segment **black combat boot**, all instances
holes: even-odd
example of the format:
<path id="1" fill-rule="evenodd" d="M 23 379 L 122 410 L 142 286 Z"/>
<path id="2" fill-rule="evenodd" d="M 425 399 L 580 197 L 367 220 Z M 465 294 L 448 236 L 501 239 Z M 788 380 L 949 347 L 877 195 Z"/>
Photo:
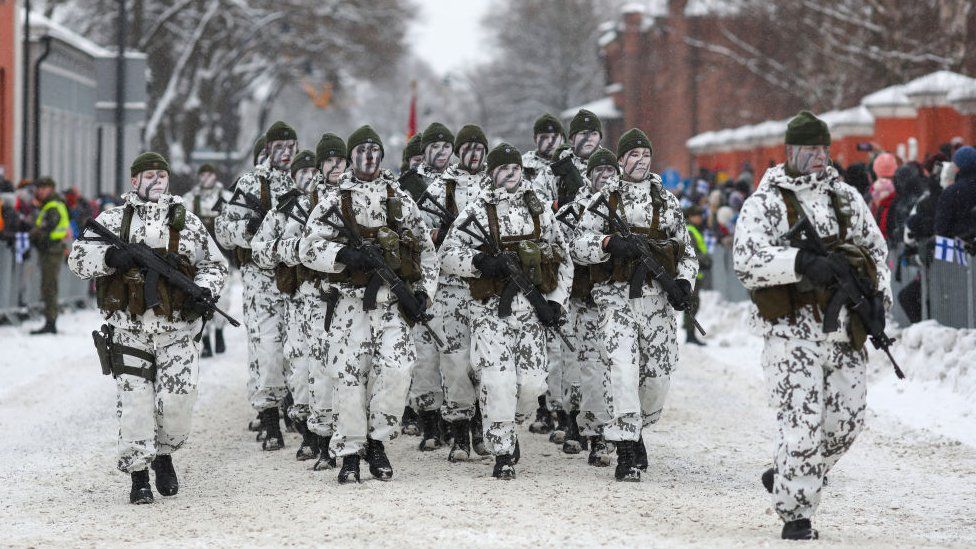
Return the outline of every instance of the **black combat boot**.
<path id="1" fill-rule="evenodd" d="M 279 406 L 279 416 L 283 419 L 285 426 L 285 430 L 288 432 L 293 433 L 297 431 L 295 423 L 292 419 L 288 412 L 294 404 L 293 396 L 289 390 L 286 394 Z"/>
<path id="2" fill-rule="evenodd" d="M 177 494 L 179 487 L 178 479 L 173 465 L 171 455 L 167 454 L 161 454 L 156 456 L 151 465 L 155 475 L 155 484 L 158 491 L 162 496 L 173 496 Z"/>
<path id="3" fill-rule="evenodd" d="M 317 471 L 329 469 L 334 469 L 337 465 L 336 459 L 330 455 L 329 447 L 331 439 L 331 436 L 317 436 L 318 450 L 318 459 L 311 469 Z"/>
<path id="4" fill-rule="evenodd" d="M 132 471 L 131 476 L 132 485 L 130 492 L 130 504 L 145 504 L 154 502 L 153 494 L 150 486 L 148 470 Z"/>
<path id="5" fill-rule="evenodd" d="M 546 434 L 551 432 L 553 428 L 553 423 L 552 416 L 546 405 L 546 399 L 545 395 L 540 395 L 538 398 L 539 405 L 536 412 L 536 417 L 529 427 L 529 432 L 537 434 Z"/>
<path id="6" fill-rule="evenodd" d="M 583 448 L 583 441 L 579 429 L 577 419 L 578 411 L 572 411 L 568 414 L 567 429 L 562 449 L 565 454 L 577 454 L 581 452 Z"/>
<path id="7" fill-rule="evenodd" d="M 521 455 L 520 450 L 520 445 L 518 440 L 516 440 L 515 445 L 513 451 L 511 455 L 511 462 L 513 465 L 517 464 L 520 460 Z"/>
<path id="8" fill-rule="evenodd" d="M 597 467 L 605 467 L 610 465 L 612 461 L 613 448 L 604 440 L 602 436 L 589 436 L 590 452 L 588 458 L 588 464 Z"/>
<path id="9" fill-rule="evenodd" d="M 801 519 L 792 521 L 785 523 L 782 530 L 781 537 L 785 540 L 815 540 L 819 538 L 819 534 L 817 530 L 813 529 L 809 519 Z"/>
<path id="10" fill-rule="evenodd" d="M 686 335 L 687 333 L 686 339 L 686 343 L 692 345 L 705 346 L 705 343 L 699 339 L 698 339 L 696 331 L 693 327 L 686 331 Z"/>
<path id="11" fill-rule="evenodd" d="M 202 348 L 200 358 L 209 358 L 213 356 L 211 345 L 210 336 L 205 334 L 202 338 Z"/>
<path id="12" fill-rule="evenodd" d="M 551 433 L 550 433 L 549 441 L 557 444 L 563 444 L 565 441 L 566 433 L 568 429 L 568 414 L 562 410 L 556 411 L 556 424 Z"/>
<path id="13" fill-rule="evenodd" d="M 648 465 L 648 458 L 645 444 L 641 435 L 636 444 L 635 462 L 637 466 L 642 472 L 646 472 Z"/>
<path id="14" fill-rule="evenodd" d="M 616 443 L 617 459 L 617 463 L 615 471 L 615 479 L 618 481 L 633 482 L 640 482 L 640 470 L 637 466 L 636 461 L 636 441 L 620 441 Z"/>
<path id="15" fill-rule="evenodd" d="M 480 456 L 486 456 L 490 454 L 490 452 L 484 444 L 482 416 L 481 418 L 480 406 L 476 406 L 475 413 L 469 423 L 470 427 L 472 447 L 473 451 Z"/>
<path id="16" fill-rule="evenodd" d="M 762 484 L 768 493 L 772 494 L 774 489 L 775 468 L 769 468 L 762 474 L 761 479 Z"/>
<path id="17" fill-rule="evenodd" d="M 357 483 L 361 482 L 360 473 L 360 458 L 359 454 L 348 455 L 342 457 L 342 466 L 338 474 L 337 480 L 341 484 L 345 484 L 350 482 L 354 479 Z"/>
<path id="18" fill-rule="evenodd" d="M 471 454 L 470 431 L 470 425 L 468 420 L 459 420 L 450 424 L 453 434 L 453 443 L 448 457 L 448 461 L 453 462 L 467 461 Z"/>
<path id="19" fill-rule="evenodd" d="M 56 321 L 52 320 L 46 320 L 44 324 L 39 328 L 31 331 L 29 335 L 55 334 L 57 333 L 56 326 Z"/>
<path id="20" fill-rule="evenodd" d="M 382 442 L 367 438 L 365 450 L 365 458 L 369 466 L 369 470 L 372 476 L 377 479 L 383 481 L 388 481 L 392 479 L 393 469 L 387 455 L 386 455 L 384 446 Z M 343 466 L 345 470 L 345 459 Z"/>
<path id="21" fill-rule="evenodd" d="M 262 430 L 265 434 L 265 438 L 262 442 L 262 449 L 266 451 L 273 451 L 282 449 L 284 446 L 284 440 L 280 425 L 279 407 L 275 406 L 264 410 L 260 414 L 262 422 Z"/>
<path id="22" fill-rule="evenodd" d="M 215 329 L 215 345 L 214 350 L 216 354 L 223 354 L 226 350 L 225 341 L 223 335 L 223 329 Z"/>
<path id="23" fill-rule="evenodd" d="M 406 406 L 401 420 L 401 432 L 406 435 L 412 436 L 416 436 L 420 435 L 420 428 L 418 424 L 418 416 L 411 406 Z"/>
<path id="24" fill-rule="evenodd" d="M 317 458 L 319 449 L 318 436 L 308 428 L 304 421 L 299 420 L 295 422 L 296 429 L 302 436 L 302 441 L 296 453 L 296 460 L 301 461 L 305 461 Z"/>
<path id="25" fill-rule="evenodd" d="M 439 432 L 440 422 L 440 417 L 436 410 L 420 412 L 419 417 L 422 430 L 422 439 L 419 445 L 420 451 L 431 451 L 440 448 L 442 445 Z"/>
<path id="26" fill-rule="evenodd" d="M 437 412 L 440 439 L 443 446 L 448 446 L 453 444 L 454 434 L 452 429 L 450 423 L 443 419 L 439 410 Z"/>
<path id="27" fill-rule="evenodd" d="M 508 454 L 504 454 L 496 456 L 492 476 L 500 480 L 512 480 L 517 476 L 514 468 L 514 464 L 512 460 L 512 455 Z"/>

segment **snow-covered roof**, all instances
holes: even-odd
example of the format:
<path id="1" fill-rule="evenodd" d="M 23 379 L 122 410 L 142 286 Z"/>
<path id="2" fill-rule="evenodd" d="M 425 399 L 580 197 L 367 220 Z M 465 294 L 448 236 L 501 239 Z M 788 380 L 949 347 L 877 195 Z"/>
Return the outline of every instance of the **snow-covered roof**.
<path id="1" fill-rule="evenodd" d="M 686 141 L 686 146 L 693 152 L 702 152 L 708 147 L 715 132 L 705 132 L 695 135 Z"/>
<path id="2" fill-rule="evenodd" d="M 610 84 L 605 87 L 605 93 L 610 94 L 619 92 L 623 90 L 623 84 L 618 82 L 619 83 L 614 83 Z"/>
<path id="3" fill-rule="evenodd" d="M 61 41 L 73 47 L 94 58 L 116 57 L 116 50 L 101 46 L 59 23 L 45 16 L 41 13 L 32 11 L 30 17 L 30 29 L 31 37 L 35 39 L 46 35 Z M 134 51 L 126 51 L 125 58 L 146 58 L 145 53 Z M 23 15 L 21 15 L 21 21 L 23 21 Z"/>
<path id="4" fill-rule="evenodd" d="M 645 5 L 635 2 L 630 2 L 621 7 L 621 14 L 628 14 L 633 13 L 644 14 L 647 12 L 647 8 Z"/>
<path id="5" fill-rule="evenodd" d="M 697 16 L 717 15 L 722 16 L 732 15 L 738 13 L 739 7 L 736 2 L 728 0 L 689 0 L 684 11 L 684 15 L 692 17 Z"/>
<path id="6" fill-rule="evenodd" d="M 976 79 L 968 76 L 950 71 L 942 70 L 915 79 L 905 84 L 904 94 L 910 97 L 917 95 L 945 95 L 955 88 L 972 84 Z"/>
<path id="7" fill-rule="evenodd" d="M 616 106 L 613 101 L 612 97 L 606 97 L 575 107 L 564 110 L 561 114 L 562 118 L 569 119 L 576 115 L 580 109 L 585 109 L 594 113 L 602 120 L 622 118 L 622 113 Z"/>
<path id="8" fill-rule="evenodd" d="M 867 108 L 875 118 L 880 117 L 911 117 L 915 115 L 915 106 L 905 93 L 905 85 L 894 85 L 877 91 L 866 96 L 861 101 L 861 105 Z"/>
<path id="9" fill-rule="evenodd" d="M 974 81 L 955 88 L 949 92 L 946 99 L 955 109 L 962 113 L 967 115 L 976 114 L 976 79 Z"/>
<path id="10" fill-rule="evenodd" d="M 600 35 L 598 39 L 598 45 L 602 48 L 608 45 L 614 41 L 617 37 L 617 30 L 610 30 Z"/>
<path id="11" fill-rule="evenodd" d="M 870 111 L 862 105 L 848 109 L 829 111 L 818 116 L 826 122 L 833 138 L 840 138 L 852 135 L 872 135 L 874 130 L 874 118 Z"/>

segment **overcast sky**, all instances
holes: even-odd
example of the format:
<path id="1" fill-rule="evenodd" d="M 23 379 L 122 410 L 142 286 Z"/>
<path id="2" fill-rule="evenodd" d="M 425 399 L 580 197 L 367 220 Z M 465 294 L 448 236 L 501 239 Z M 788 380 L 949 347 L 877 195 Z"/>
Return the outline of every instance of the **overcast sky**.
<path id="1" fill-rule="evenodd" d="M 492 0 L 415 0 L 420 10 L 408 36 L 408 40 L 418 56 L 428 62 L 437 73 L 441 75 L 484 60 L 488 57 L 486 36 L 480 23 Z"/>

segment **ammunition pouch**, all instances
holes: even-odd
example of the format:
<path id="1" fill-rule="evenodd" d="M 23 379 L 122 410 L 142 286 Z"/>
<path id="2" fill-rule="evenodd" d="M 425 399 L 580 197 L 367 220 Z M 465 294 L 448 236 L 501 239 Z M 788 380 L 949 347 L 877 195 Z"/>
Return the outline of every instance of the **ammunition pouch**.
<path id="1" fill-rule="evenodd" d="M 677 277 L 678 265 L 683 258 L 685 249 L 681 242 L 673 238 L 667 238 L 663 232 L 644 228 L 636 227 L 631 229 L 634 234 L 645 240 L 651 252 L 652 257 L 662 265 L 669 276 L 673 278 Z M 589 271 L 590 281 L 593 285 L 610 281 L 624 283 L 629 283 L 639 263 L 638 259 L 628 260 L 620 260 L 612 258 L 608 261 L 590 266 Z M 653 280 L 652 275 L 648 274 L 647 283 L 650 284 Z"/>
<path id="2" fill-rule="evenodd" d="M 96 302 L 99 309 L 108 314 L 123 310 L 133 316 L 141 316 L 146 312 L 145 289 L 146 277 L 139 268 L 135 267 L 123 273 L 115 273 L 96 279 Z M 173 320 L 175 312 L 180 311 L 184 321 L 192 322 L 200 316 L 189 310 L 190 298 L 185 292 L 167 283 L 164 279 L 160 279 L 157 288 L 160 303 L 153 308 L 154 314 Z M 195 277 L 196 269 L 184 255 L 169 253 L 170 260 L 181 272 L 191 278 Z"/>
<path id="3" fill-rule="evenodd" d="M 237 267 L 240 268 L 250 263 L 252 259 L 252 253 L 251 249 L 247 248 L 238 247 L 234 249 L 234 258 L 235 258 Z"/>
<path id="4" fill-rule="evenodd" d="M 554 247 L 531 240 L 517 240 L 502 245 L 503 253 L 512 253 L 518 257 L 521 269 L 525 272 L 530 281 L 544 294 L 554 291 L 558 285 L 558 270 L 563 258 Z M 496 296 L 501 296 L 506 284 L 506 279 L 495 277 L 466 278 L 472 298 L 483 303 Z"/>
<path id="5" fill-rule="evenodd" d="M 275 268 L 275 281 L 277 289 L 282 293 L 288 295 L 293 295 L 299 286 L 297 267 L 292 267 L 280 262 Z"/>
<path id="6" fill-rule="evenodd" d="M 155 382 L 157 369 L 154 355 L 146 351 L 123 345 L 114 342 L 114 327 L 108 324 L 103 324 L 100 331 L 93 331 L 92 335 L 101 366 L 103 375 L 112 375 L 114 379 L 122 375 L 132 375 L 146 380 L 150 382 Z M 149 363 L 149 367 L 143 368 L 128 366 L 124 364 L 124 355 L 133 356 Z"/>
<path id="7" fill-rule="evenodd" d="M 570 298 L 588 301 L 592 298 L 593 283 L 591 278 L 592 268 L 584 265 L 574 264 L 574 273 L 570 293 Z"/>

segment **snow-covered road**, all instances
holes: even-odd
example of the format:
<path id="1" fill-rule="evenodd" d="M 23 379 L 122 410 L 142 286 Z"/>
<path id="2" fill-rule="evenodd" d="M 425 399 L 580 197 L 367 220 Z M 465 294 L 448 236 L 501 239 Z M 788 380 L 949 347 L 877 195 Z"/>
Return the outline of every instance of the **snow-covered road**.
<path id="1" fill-rule="evenodd" d="M 0 525 L 0 545 L 26 546 L 147 544 L 154 546 L 220 545 L 453 546 L 705 545 L 710 546 L 777 544 L 780 524 L 758 479 L 771 454 L 773 413 L 767 408 L 758 359 L 761 342 L 743 331 L 740 306 L 716 306 L 713 296 L 707 298 L 703 318 L 710 335 L 708 348 L 682 347 L 682 362 L 663 421 L 646 437 L 651 465 L 641 484 L 614 483 L 612 468 L 588 468 L 585 455 L 565 456 L 543 437 L 522 431 L 523 456 L 515 482 L 500 482 L 490 477 L 490 460 L 449 465 L 445 450 L 421 454 L 413 437 L 399 438 L 388 446 L 396 472 L 392 483 L 369 480 L 358 486 L 337 486 L 334 471 L 316 472 L 293 459 L 298 435 L 288 435 L 285 452 L 263 453 L 243 426 L 253 416 L 244 399 L 245 347 L 243 330 L 230 330 L 228 354 L 204 362 L 192 439 L 174 459 L 181 477 L 181 494 L 144 507 L 127 504 L 128 478 L 114 469 L 115 418 L 114 383 L 100 374 L 89 334 L 100 322 L 91 311 L 68 314 L 58 323 L 65 335 L 29 337 L 26 327 L 0 327 Z M 832 474 L 816 524 L 826 545 L 975 545 L 976 539 L 976 429 L 967 387 L 914 378 L 900 389 L 888 368 L 874 358 L 868 426 L 854 448 Z"/>

